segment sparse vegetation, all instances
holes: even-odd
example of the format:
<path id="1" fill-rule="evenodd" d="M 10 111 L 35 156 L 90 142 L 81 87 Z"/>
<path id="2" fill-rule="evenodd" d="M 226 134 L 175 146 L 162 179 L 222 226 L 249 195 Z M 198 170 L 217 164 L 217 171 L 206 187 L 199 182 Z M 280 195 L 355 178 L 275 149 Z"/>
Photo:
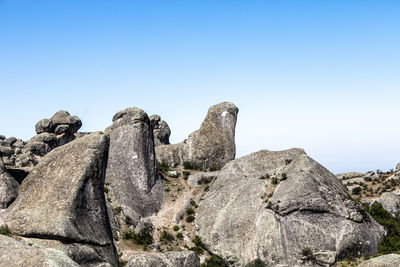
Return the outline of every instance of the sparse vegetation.
<path id="1" fill-rule="evenodd" d="M 186 210 L 186 214 L 189 215 L 191 215 L 195 213 L 195 211 L 192 207 L 188 207 Z"/>
<path id="2" fill-rule="evenodd" d="M 197 164 L 192 162 L 187 162 L 187 161 L 183 163 L 184 169 L 189 170 L 201 170 L 201 169 Z"/>
<path id="3" fill-rule="evenodd" d="M 182 239 L 183 238 L 183 234 L 180 232 L 176 234 L 176 236 L 178 239 Z"/>
<path id="4" fill-rule="evenodd" d="M 203 264 L 201 264 L 201 267 L 224 267 L 228 266 L 222 259 L 214 255 L 208 258 L 207 258 Z"/>
<path id="5" fill-rule="evenodd" d="M 169 243 L 173 241 L 174 240 L 174 236 L 167 231 L 165 230 L 164 229 L 161 233 L 159 240 L 161 242 L 167 244 L 165 243 Z"/>
<path id="6" fill-rule="evenodd" d="M 120 212 L 121 214 L 122 208 L 121 206 L 120 206 L 118 206 L 114 208 L 114 212 L 117 216 Z"/>
<path id="7" fill-rule="evenodd" d="M 9 230 L 8 226 L 2 226 L 4 227 L 0 227 L 0 235 L 3 235 L 10 236 L 11 238 L 12 234 L 10 230 Z"/>
<path id="8" fill-rule="evenodd" d="M 134 223 L 131 217 L 129 216 L 125 216 L 125 220 L 124 220 L 126 225 L 129 226 L 133 225 Z"/>
<path id="9" fill-rule="evenodd" d="M 174 231 L 177 231 L 181 228 L 177 225 L 175 225 L 173 228 Z"/>
<path id="10" fill-rule="evenodd" d="M 145 227 L 138 232 L 140 233 L 137 233 L 133 230 L 128 230 L 124 232 L 123 233 L 123 239 L 128 240 L 132 240 L 133 243 L 139 245 L 146 247 L 151 244 L 153 243 L 153 239 L 152 235 L 153 229 L 150 227 Z"/>
<path id="11" fill-rule="evenodd" d="M 278 178 L 274 177 L 272 179 L 272 184 L 277 185 L 279 182 Z"/>
<path id="12" fill-rule="evenodd" d="M 190 174 L 190 171 L 183 171 L 183 179 L 186 180 L 187 180 Z"/>
<path id="13" fill-rule="evenodd" d="M 108 187 L 104 186 L 104 193 L 107 194 L 109 193 L 109 191 Z"/>
<path id="14" fill-rule="evenodd" d="M 170 170 L 169 167 L 168 163 L 164 162 L 157 162 L 157 164 L 159 172 L 164 173 L 162 174 L 166 174 L 166 172 Z"/>
<path id="15" fill-rule="evenodd" d="M 268 266 L 260 259 L 258 258 L 253 261 L 245 265 L 247 266 L 244 267 L 264 267 Z"/>
<path id="16" fill-rule="evenodd" d="M 209 171 L 216 171 L 220 170 L 220 167 L 215 164 L 214 164 L 210 166 Z"/>
<path id="17" fill-rule="evenodd" d="M 188 215 L 190 216 L 187 216 L 186 221 L 189 223 L 193 222 L 195 219 L 196 218 L 192 215 Z"/>

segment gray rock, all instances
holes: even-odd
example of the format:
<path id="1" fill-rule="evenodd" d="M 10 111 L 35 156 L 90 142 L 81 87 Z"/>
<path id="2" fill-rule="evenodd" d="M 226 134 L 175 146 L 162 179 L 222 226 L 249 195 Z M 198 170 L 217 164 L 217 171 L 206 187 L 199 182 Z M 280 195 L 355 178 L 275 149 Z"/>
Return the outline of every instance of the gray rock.
<path id="1" fill-rule="evenodd" d="M 336 261 L 336 252 L 334 251 L 319 251 L 312 254 L 315 260 L 318 264 L 323 266 L 324 265 L 330 266 L 334 264 Z"/>
<path id="2" fill-rule="evenodd" d="M 102 258 L 113 266 L 117 262 L 107 213 L 104 192 L 104 179 L 109 141 L 108 134 L 93 133 L 52 151 L 41 161 L 25 179 L 21 185 L 18 197 L 8 209 L 10 215 L 5 219 L 12 232 L 20 236 L 65 241 L 79 245 L 83 244 L 107 251 Z"/>
<path id="3" fill-rule="evenodd" d="M 79 267 L 80 265 L 75 262 L 64 253 L 58 250 L 49 248 L 42 248 L 25 244 L 10 237 L 2 235 L 0 235 L 0 266 L 8 266 L 23 267 L 27 266 L 62 267 L 72 267 L 74 266 Z"/>
<path id="4" fill-rule="evenodd" d="M 190 186 L 195 187 L 210 183 L 214 179 L 216 178 L 219 172 L 217 171 L 213 172 L 203 172 L 189 175 L 188 179 L 187 181 Z"/>
<path id="5" fill-rule="evenodd" d="M 51 132 L 52 128 L 51 121 L 48 119 L 41 119 L 35 126 L 35 130 L 37 134 L 40 134 L 46 132 Z"/>
<path id="6" fill-rule="evenodd" d="M 30 152 L 35 155 L 43 156 L 49 152 L 57 146 L 57 139 L 55 135 L 51 133 L 44 132 L 35 136 L 24 146 L 23 150 L 24 154 L 26 152 Z"/>
<path id="7" fill-rule="evenodd" d="M 396 194 L 392 192 L 387 192 L 382 194 L 379 200 L 383 208 L 394 216 L 395 216 L 396 213 L 400 211 L 400 195 Z"/>
<path id="8" fill-rule="evenodd" d="M 52 127 L 52 131 L 54 131 L 58 125 L 69 125 L 71 122 L 71 117 L 70 113 L 64 110 L 59 110 L 61 111 L 56 112 L 50 119 Z"/>
<path id="9" fill-rule="evenodd" d="M 178 252 L 178 251 L 162 253 L 140 253 L 132 251 L 123 251 L 122 260 L 127 261 L 126 267 L 193 267 L 200 266 L 199 259 L 195 253 L 191 251 L 184 251 Z"/>
<path id="10" fill-rule="evenodd" d="M 357 266 L 359 267 L 396 267 L 400 266 L 400 255 L 398 254 L 387 254 L 389 255 L 385 255 L 370 259 Z"/>
<path id="11" fill-rule="evenodd" d="M 235 157 L 235 131 L 238 109 L 233 103 L 223 102 L 209 108 L 208 113 L 199 130 L 196 131 L 189 135 L 188 139 L 180 143 L 171 145 L 167 145 L 156 147 L 157 161 L 167 163 L 170 167 L 183 166 L 184 162 L 189 162 L 203 169 L 215 168 L 219 169 Z"/>
<path id="12" fill-rule="evenodd" d="M 5 142 L 11 146 L 17 141 L 17 138 L 13 137 L 8 137 L 10 138 L 5 139 Z"/>
<path id="13" fill-rule="evenodd" d="M 117 113 L 113 118 L 113 124 L 106 130 L 110 135 L 110 146 L 106 176 L 106 182 L 109 188 L 108 196 L 112 198 L 113 204 L 121 206 L 123 213 L 131 218 L 136 222 L 142 218 L 149 216 L 159 210 L 163 202 L 163 190 L 162 183 L 156 165 L 153 142 L 153 137 L 149 119 L 146 113 L 142 110 L 138 108 L 128 108 Z"/>
<path id="14" fill-rule="evenodd" d="M 396 169 L 394 170 L 399 171 L 400 171 L 400 162 L 396 165 Z"/>
<path id="15" fill-rule="evenodd" d="M 178 178 L 178 175 L 179 177 L 178 171 L 167 171 L 167 176 L 171 177 L 172 178 Z"/>
<path id="16" fill-rule="evenodd" d="M 195 223 L 202 241 L 210 252 L 219 255 L 230 264 L 244 265 L 258 258 L 272 266 L 280 264 L 291 266 L 297 265 L 302 256 L 302 249 L 310 248 L 312 252 L 329 251 L 339 259 L 344 258 L 349 251 L 355 251 L 361 255 L 372 255 L 376 253 L 377 245 L 386 231 L 361 209 L 359 205 L 351 200 L 341 182 L 331 173 L 309 157 L 300 148 L 276 152 L 263 150 L 232 161 L 225 165 L 199 203 Z M 321 258 L 331 259 L 329 255 L 321 255 Z"/>
<path id="17" fill-rule="evenodd" d="M 158 115 L 151 115 L 150 118 L 151 125 L 153 129 L 154 143 L 155 148 L 157 146 L 171 144 L 169 143 L 169 139 L 171 132 L 171 131 L 168 125 L 165 121 L 161 120 L 161 117 Z"/>
<path id="18" fill-rule="evenodd" d="M 7 138 L 3 135 L 0 135 L 0 140 L 5 140 Z"/>
<path id="19" fill-rule="evenodd" d="M 6 208 L 14 201 L 18 194 L 19 185 L 17 181 L 7 172 L 3 161 L 0 156 L 0 209 L 4 209 Z"/>
<path id="20" fill-rule="evenodd" d="M 69 125 L 59 125 L 55 128 L 54 133 L 57 135 L 63 134 L 68 132 L 69 129 Z"/>
<path id="21" fill-rule="evenodd" d="M 7 146 L 0 146 L 0 155 L 5 156 L 9 156 L 13 154 L 13 152 L 12 148 L 11 148 Z"/>

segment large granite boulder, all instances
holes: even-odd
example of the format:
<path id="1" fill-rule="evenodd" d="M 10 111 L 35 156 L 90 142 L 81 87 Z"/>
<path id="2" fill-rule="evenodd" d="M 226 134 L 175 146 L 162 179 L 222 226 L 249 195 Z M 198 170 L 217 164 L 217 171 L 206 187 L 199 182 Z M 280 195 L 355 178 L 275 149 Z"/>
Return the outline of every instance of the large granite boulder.
<path id="1" fill-rule="evenodd" d="M 109 135 L 97 132 L 55 149 L 45 156 L 42 160 L 25 179 L 21 185 L 18 197 L 8 209 L 8 216 L 5 220 L 13 233 L 19 236 L 49 240 L 58 240 L 67 244 L 88 245 L 102 251 L 103 261 L 115 266 L 117 261 L 110 228 L 104 193 L 104 182 L 109 142 Z M 68 255 L 73 259 L 77 255 Z"/>
<path id="2" fill-rule="evenodd" d="M 301 264 L 312 258 L 317 259 L 320 264 L 331 265 L 333 260 L 345 258 L 346 254 L 369 255 L 376 253 L 377 245 L 385 233 L 384 229 L 367 214 L 349 197 L 343 184 L 331 173 L 308 156 L 300 148 L 276 152 L 263 150 L 229 162 L 220 172 L 199 204 L 195 222 L 198 230 L 198 234 L 209 251 L 220 256 L 229 263 L 241 266 L 259 258 L 269 266 L 281 265 L 286 266 L 293 266 Z M 314 255 L 308 258 L 304 254 Z"/>
<path id="3" fill-rule="evenodd" d="M 396 213 L 400 212 L 400 195 L 393 192 L 387 192 L 382 194 L 378 202 L 381 203 L 381 204 L 383 208 L 394 216 L 396 215 Z"/>
<path id="4" fill-rule="evenodd" d="M 0 235 L 0 266 L 5 266 L 24 267 L 29 266 L 58 267 L 78 267 L 81 266 L 66 255 L 66 254 L 58 250 L 50 248 L 43 248 L 26 244 L 8 236 Z"/>
<path id="5" fill-rule="evenodd" d="M 389 255 L 385 255 L 370 259 L 357 266 L 359 267 L 396 267 L 400 266 L 400 255 L 398 254 L 387 254 Z"/>
<path id="6" fill-rule="evenodd" d="M 1 157 L 0 158 L 0 209 L 4 209 L 6 208 L 14 201 L 18 194 L 19 185 L 17 181 L 6 171 L 5 165 Z"/>
<path id="7" fill-rule="evenodd" d="M 171 132 L 171 131 L 167 123 L 163 120 L 160 119 L 162 118 L 158 115 L 153 115 L 151 116 L 150 117 L 150 122 L 153 130 L 154 144 L 155 148 L 157 146 L 171 144 L 169 143 L 169 139 Z"/>
<path id="8" fill-rule="evenodd" d="M 150 216 L 159 210 L 163 202 L 163 190 L 162 183 L 157 168 L 154 151 L 153 134 L 149 119 L 146 113 L 142 110 L 138 108 L 128 108 L 117 113 L 113 118 L 113 124 L 106 130 L 110 136 L 110 146 L 106 176 L 106 183 L 109 190 L 107 195 L 112 201 L 113 205 L 120 206 L 124 215 L 129 217 L 136 223 L 143 217 Z"/>
<path id="9" fill-rule="evenodd" d="M 124 251 L 121 259 L 126 262 L 125 266 L 128 267 L 196 267 L 200 266 L 199 259 L 195 253 L 191 251 L 182 251 L 178 252 L 176 251 L 172 252 L 160 253 L 140 253 L 132 251 Z"/>
<path id="10" fill-rule="evenodd" d="M 227 102 L 223 102 L 209 108 L 207 115 L 199 129 L 189 135 L 188 139 L 178 144 L 167 145 L 156 147 L 157 161 L 168 164 L 170 167 L 183 166 L 186 161 L 195 166 L 202 169 L 218 169 L 223 167 L 226 163 L 235 158 L 236 149 L 235 144 L 235 129 L 237 118 L 238 109 L 233 103 Z"/>

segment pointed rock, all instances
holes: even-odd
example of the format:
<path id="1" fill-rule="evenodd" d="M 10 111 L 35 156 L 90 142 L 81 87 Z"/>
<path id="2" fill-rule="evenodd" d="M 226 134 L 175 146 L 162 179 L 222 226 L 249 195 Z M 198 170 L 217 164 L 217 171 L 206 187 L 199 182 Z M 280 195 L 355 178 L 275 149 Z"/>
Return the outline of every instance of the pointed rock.
<path id="1" fill-rule="evenodd" d="M 227 102 L 223 102 L 209 108 L 207 115 L 199 129 L 189 135 L 188 139 L 178 144 L 168 145 L 156 147 L 157 161 L 168 164 L 171 167 L 182 166 L 187 162 L 201 169 L 221 169 L 226 163 L 235 158 L 236 149 L 235 144 L 235 131 L 238 109 L 233 103 Z"/>

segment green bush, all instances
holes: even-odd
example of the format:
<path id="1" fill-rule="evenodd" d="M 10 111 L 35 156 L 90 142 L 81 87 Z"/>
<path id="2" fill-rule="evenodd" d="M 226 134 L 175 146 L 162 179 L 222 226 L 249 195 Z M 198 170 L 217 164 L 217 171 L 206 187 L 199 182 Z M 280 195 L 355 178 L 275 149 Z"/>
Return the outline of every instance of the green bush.
<path id="1" fill-rule="evenodd" d="M 121 213 L 122 209 L 121 206 L 118 206 L 114 208 L 114 213 L 117 214 Z"/>
<path id="2" fill-rule="evenodd" d="M 258 258 L 253 261 L 245 265 L 245 267 L 264 267 L 268 266 L 260 259 Z"/>
<path id="3" fill-rule="evenodd" d="M 168 163 L 164 162 L 157 162 L 157 164 L 159 172 L 164 173 L 165 173 L 170 170 L 169 169 Z"/>
<path id="4" fill-rule="evenodd" d="M 187 216 L 186 221 L 189 223 L 193 222 L 195 219 L 196 218 L 192 215 L 188 215 L 190 216 Z"/>
<path id="5" fill-rule="evenodd" d="M 178 239 L 182 239 L 183 238 L 183 234 L 179 232 L 179 233 L 176 234 L 176 236 Z"/>
<path id="6" fill-rule="evenodd" d="M 186 210 L 186 214 L 189 215 L 191 215 L 195 213 L 194 209 L 192 207 L 188 207 Z"/>
<path id="7" fill-rule="evenodd" d="M 187 162 L 187 161 L 183 163 L 184 169 L 189 170 L 199 170 L 201 169 L 197 164 L 192 162 Z"/>
<path id="8" fill-rule="evenodd" d="M 200 237 L 196 235 L 194 239 L 192 241 L 196 246 L 200 246 L 202 247 L 204 246 L 202 242 Z"/>
<path id="9" fill-rule="evenodd" d="M 308 248 L 303 248 L 302 251 L 302 256 L 311 256 L 312 254 L 312 250 L 311 249 L 307 247 Z"/>
<path id="10" fill-rule="evenodd" d="M 227 267 L 228 265 L 220 258 L 216 256 L 211 256 L 205 260 L 205 263 L 201 264 L 201 267 Z"/>
<path id="11" fill-rule="evenodd" d="M 200 185 L 208 184 L 212 181 L 209 180 L 209 178 L 202 177 L 201 179 L 197 181 L 197 184 Z"/>
<path id="12" fill-rule="evenodd" d="M 125 216 L 125 224 L 128 226 L 130 226 L 134 224 L 134 223 L 131 217 L 129 216 Z"/>
<path id="13" fill-rule="evenodd" d="M 104 187 L 104 193 L 107 194 L 109 193 L 109 189 L 105 186 Z"/>
<path id="14" fill-rule="evenodd" d="M 273 177 L 272 180 L 272 184 L 276 185 L 277 183 L 278 185 L 279 181 L 276 177 Z"/>
<path id="15" fill-rule="evenodd" d="M 360 194 L 362 190 L 361 187 L 356 187 L 352 189 L 352 193 L 358 195 Z"/>
<path id="16" fill-rule="evenodd" d="M 194 247 L 189 248 L 189 250 L 193 251 L 197 254 L 200 255 L 204 253 L 204 249 L 202 247 L 198 246 L 194 246 Z"/>
<path id="17" fill-rule="evenodd" d="M 0 228 L 0 235 L 3 235 L 10 236 L 11 238 L 12 234 L 10 230 L 9 230 L 8 226 L 4 226 Z"/>
<path id="18" fill-rule="evenodd" d="M 165 230 L 163 230 L 159 239 L 160 242 L 165 243 L 169 243 L 173 241 L 174 240 L 174 236 L 170 234 L 170 233 Z"/>
<path id="19" fill-rule="evenodd" d="M 132 240 L 133 243 L 139 245 L 147 246 L 153 243 L 153 239 L 152 234 L 153 231 L 151 227 L 146 227 L 142 229 L 137 234 L 134 230 L 130 230 L 123 232 L 123 239 L 128 240 Z"/>
<path id="20" fill-rule="evenodd" d="M 178 225 L 175 225 L 173 228 L 174 231 L 178 231 L 180 229 Z"/>
<path id="21" fill-rule="evenodd" d="M 190 174 L 190 171 L 183 171 L 183 179 L 187 180 Z"/>
<path id="22" fill-rule="evenodd" d="M 388 233 L 387 234 L 378 245 L 378 253 L 381 254 L 400 253 L 400 214 L 396 214 L 396 216 L 392 216 L 390 213 L 383 209 L 380 203 L 374 202 L 370 207 L 365 205 L 364 207 L 367 212 L 380 224 L 385 227 Z"/>

